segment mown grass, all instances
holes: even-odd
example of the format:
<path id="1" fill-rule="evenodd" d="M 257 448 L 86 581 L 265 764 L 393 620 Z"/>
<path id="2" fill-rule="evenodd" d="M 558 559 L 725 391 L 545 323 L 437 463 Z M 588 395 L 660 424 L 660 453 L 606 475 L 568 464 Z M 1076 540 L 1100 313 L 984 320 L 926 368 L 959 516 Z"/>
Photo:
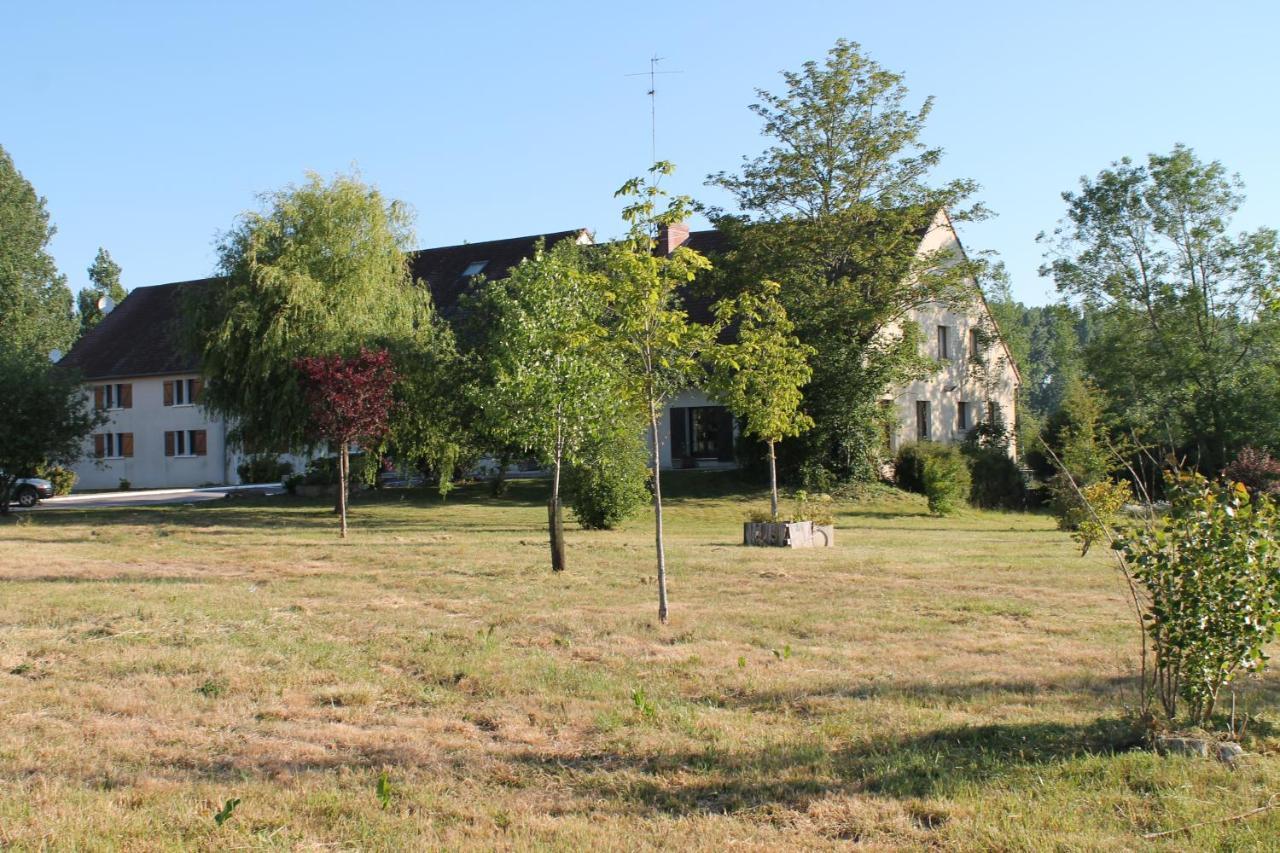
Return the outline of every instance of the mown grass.
<path id="1" fill-rule="evenodd" d="M 837 548 L 795 552 L 739 546 L 745 497 L 730 478 L 695 473 L 671 477 L 668 516 L 672 623 L 657 624 L 651 529 L 645 516 L 612 533 L 569 530 L 569 572 L 549 572 L 540 484 L 517 484 L 502 500 L 468 489 L 444 502 L 427 493 L 391 493 L 357 501 L 351 539 L 339 542 L 333 517 L 320 502 L 279 497 L 177 507 L 35 513 L 0 528 L 0 846 L 98 849 L 485 848 L 836 848 L 850 845 L 976 849 L 1133 849 L 1147 833 L 1226 817 L 1262 805 L 1280 785 L 1273 721 L 1280 692 L 1273 677 L 1252 689 L 1253 754 L 1237 768 L 1137 751 L 1122 711 L 1134 701 L 1135 630 L 1105 554 L 1082 559 L 1045 516 L 975 512 L 937 520 L 913 497 L 886 491 L 837 505 Z M 1157 842 L 1176 849 L 1264 849 L 1280 838 L 1280 811 L 1198 828 Z M 222 827 L 212 817 L 233 796 L 243 801 Z M 383 772 L 392 786 L 385 807 L 376 790 Z"/>

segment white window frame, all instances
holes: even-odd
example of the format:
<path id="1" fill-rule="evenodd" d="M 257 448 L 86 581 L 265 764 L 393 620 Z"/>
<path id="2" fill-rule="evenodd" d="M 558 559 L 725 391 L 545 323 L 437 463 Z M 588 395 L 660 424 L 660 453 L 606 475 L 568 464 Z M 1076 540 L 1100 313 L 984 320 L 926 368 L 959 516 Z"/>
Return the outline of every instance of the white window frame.
<path id="1" fill-rule="evenodd" d="M 122 454 L 122 442 L 121 438 L 123 433 L 106 432 L 104 434 L 104 453 L 101 458 L 104 460 L 116 460 L 128 458 Z"/>
<path id="2" fill-rule="evenodd" d="M 192 399 L 194 386 L 196 380 L 192 378 L 186 379 L 173 380 L 173 407 L 186 407 L 195 405 L 195 401 Z"/>

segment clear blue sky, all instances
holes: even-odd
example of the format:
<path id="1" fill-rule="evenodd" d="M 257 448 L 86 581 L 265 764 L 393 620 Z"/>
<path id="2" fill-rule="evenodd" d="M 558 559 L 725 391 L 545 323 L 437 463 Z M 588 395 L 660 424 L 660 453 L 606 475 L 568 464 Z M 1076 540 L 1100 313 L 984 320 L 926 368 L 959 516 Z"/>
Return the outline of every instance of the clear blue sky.
<path id="1" fill-rule="evenodd" d="M 263 191 L 299 180 L 307 169 L 329 174 L 356 165 L 366 178 L 416 208 L 419 246 L 441 245 L 583 226 L 609 236 L 619 230 L 612 190 L 649 163 L 649 109 L 646 79 L 623 76 L 646 70 L 655 51 L 676 74 L 659 79 L 658 154 L 680 168 L 670 188 L 718 202 L 702 178 L 762 149 L 758 123 L 747 109 L 756 87 L 778 88 L 778 72 L 821 57 L 839 36 L 859 41 L 884 66 L 904 72 L 914 97 L 938 99 L 927 136 L 947 152 L 938 178 L 973 177 L 999 218 L 962 230 L 968 248 L 995 250 L 1007 261 L 1018 296 L 1036 304 L 1052 299 L 1051 285 L 1036 275 L 1041 253 L 1033 238 L 1062 216 L 1060 193 L 1122 155 L 1140 156 L 1181 142 L 1243 174 L 1250 194 L 1239 224 L 1280 226 L 1280 171 L 1277 167 L 1280 5 L 1264 2 L 1061 3 L 853 2 L 519 3 L 16 3 L 6 8 L 0 62 L 0 142 L 47 201 L 58 231 L 52 251 L 74 290 L 86 284 L 85 269 L 101 244 L 119 260 L 129 287 L 203 276 L 213 271 L 215 238 Z"/>

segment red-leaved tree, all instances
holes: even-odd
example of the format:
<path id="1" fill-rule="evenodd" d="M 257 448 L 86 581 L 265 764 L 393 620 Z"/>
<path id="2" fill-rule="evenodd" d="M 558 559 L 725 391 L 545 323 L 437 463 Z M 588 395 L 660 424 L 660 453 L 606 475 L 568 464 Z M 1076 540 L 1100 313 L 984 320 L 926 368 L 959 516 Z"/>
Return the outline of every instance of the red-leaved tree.
<path id="1" fill-rule="evenodd" d="M 342 538 L 347 536 L 347 501 L 349 474 L 349 447 L 351 443 L 374 444 L 386 434 L 393 403 L 393 389 L 398 377 L 387 350 L 362 350 L 358 355 L 350 358 L 339 355 L 296 358 L 294 365 L 299 373 L 310 416 L 310 432 L 314 437 L 326 440 L 338 448 L 339 488 L 339 509 Z"/>

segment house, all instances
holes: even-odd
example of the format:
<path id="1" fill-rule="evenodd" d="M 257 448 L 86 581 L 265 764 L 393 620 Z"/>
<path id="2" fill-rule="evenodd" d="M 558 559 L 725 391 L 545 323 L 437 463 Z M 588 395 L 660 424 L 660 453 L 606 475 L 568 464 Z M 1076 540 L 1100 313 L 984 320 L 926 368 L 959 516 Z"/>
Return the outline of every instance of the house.
<path id="1" fill-rule="evenodd" d="M 239 453 L 227 443 L 228 424 L 199 405 L 203 382 L 196 359 L 185 353 L 179 339 L 185 293 L 195 288 L 217 286 L 218 278 L 136 288 L 59 362 L 80 370 L 93 405 L 108 414 L 108 422 L 86 441 L 85 458 L 75 466 L 79 489 L 115 488 L 125 479 L 134 487 L 180 487 L 238 482 Z M 1012 427 L 1019 377 L 986 307 L 979 302 L 974 311 L 959 314 L 944 306 L 927 306 L 912 316 L 929 334 L 942 368 L 937 375 L 896 390 L 882 402 L 897 409 L 899 428 L 887 437 L 891 447 L 916 438 L 957 442 L 981 419 L 998 418 Z M 533 253 L 539 240 L 551 245 L 563 240 L 590 242 L 589 231 L 575 230 L 421 250 L 409 256 L 413 275 L 429 285 L 436 308 L 447 321 L 457 315 L 460 298 L 476 275 L 497 278 Z M 660 422 L 662 467 L 733 467 L 736 426 L 728 411 L 700 389 L 690 388 L 672 398 Z M 668 253 L 682 244 L 714 256 L 722 241 L 718 233 L 672 226 L 661 232 L 658 249 Z M 951 223 L 942 212 L 922 238 L 921 252 L 946 247 L 963 252 Z M 705 313 L 708 305 L 692 304 L 694 314 Z"/>

